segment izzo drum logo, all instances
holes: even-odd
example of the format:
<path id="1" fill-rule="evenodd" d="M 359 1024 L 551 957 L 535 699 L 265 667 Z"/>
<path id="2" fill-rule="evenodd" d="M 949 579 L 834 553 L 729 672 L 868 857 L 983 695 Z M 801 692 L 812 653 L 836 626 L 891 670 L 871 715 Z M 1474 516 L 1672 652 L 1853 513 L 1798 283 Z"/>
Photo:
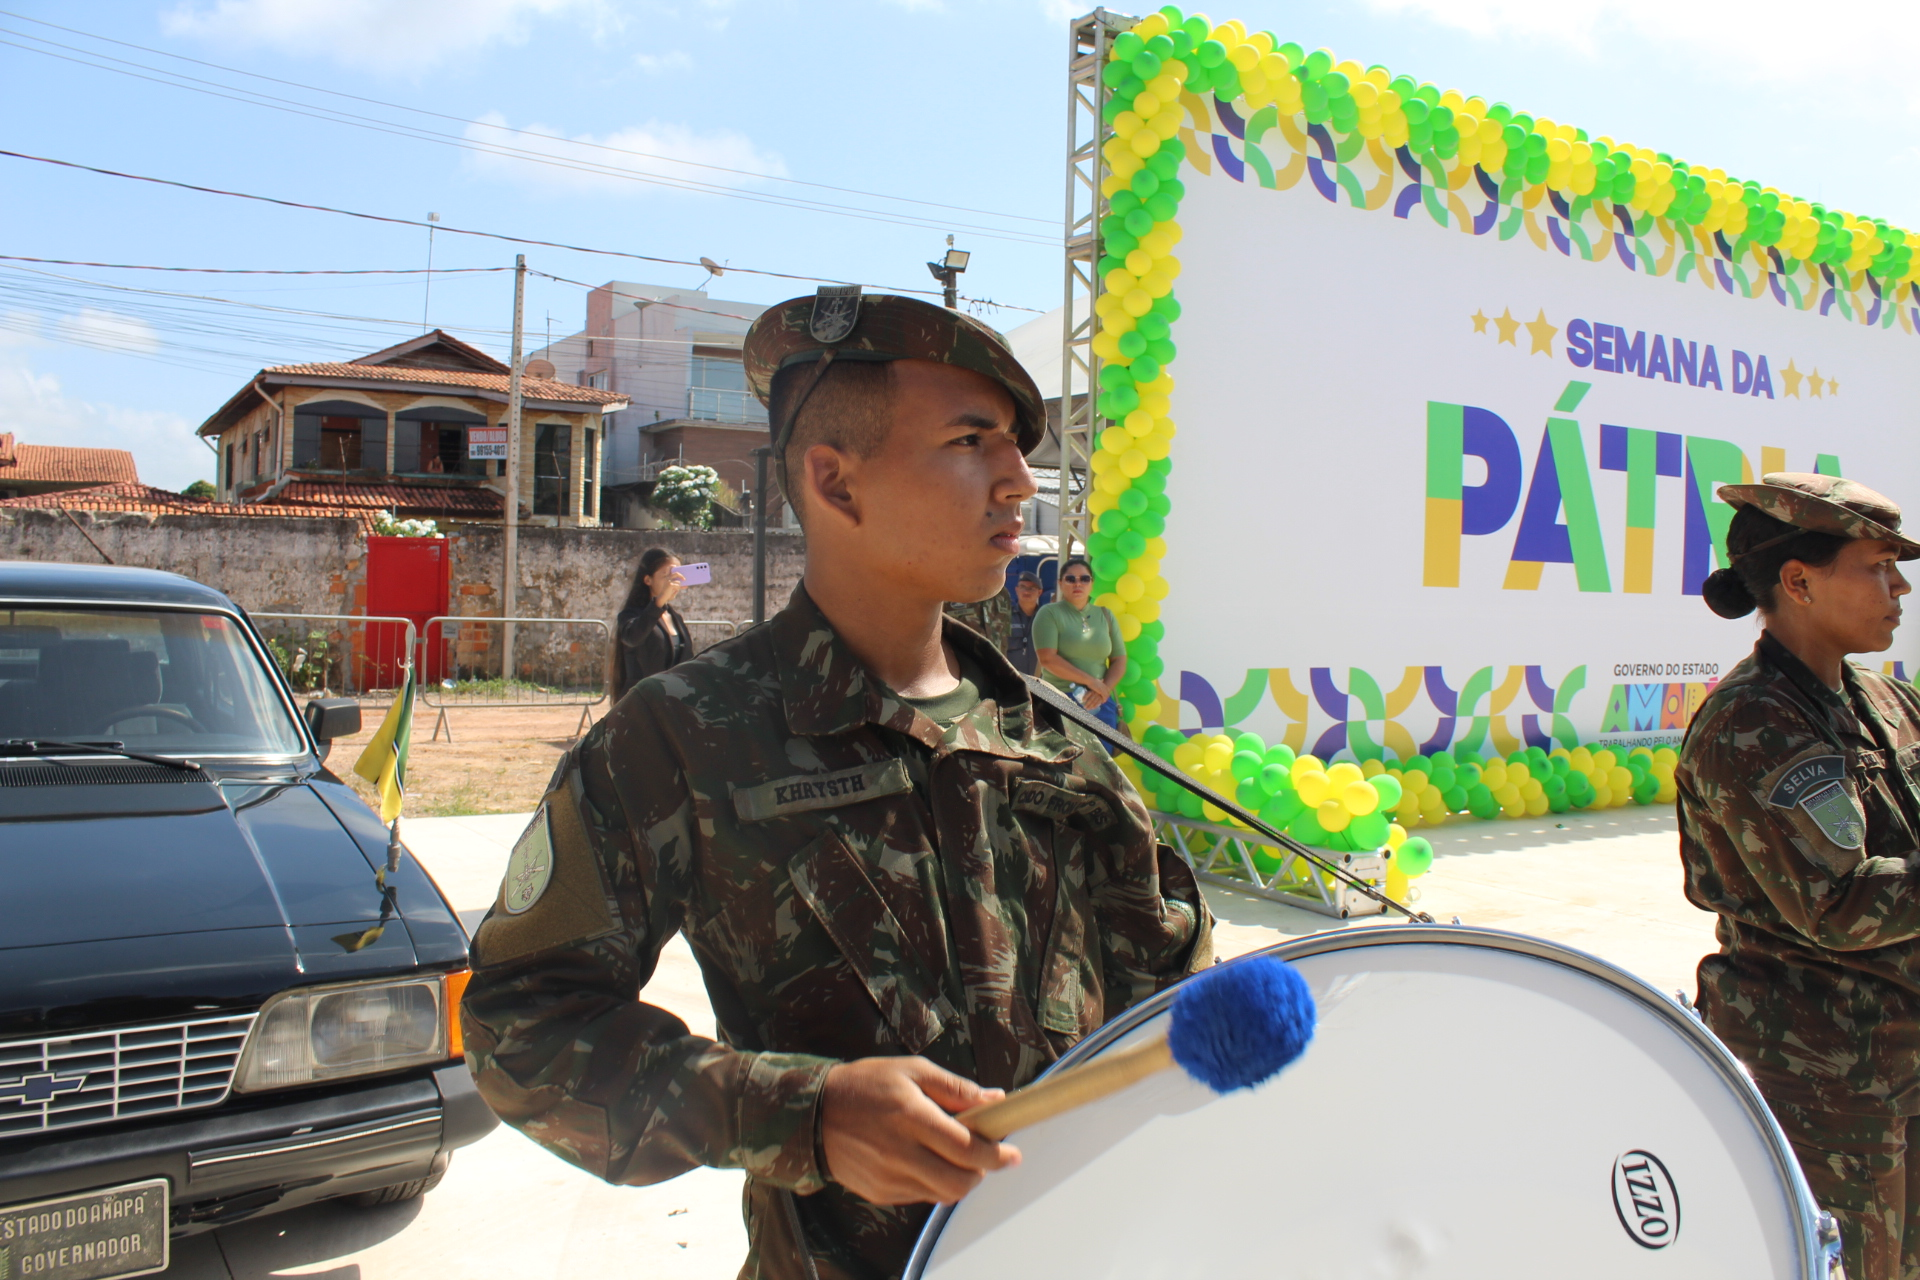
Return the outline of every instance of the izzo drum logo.
<path id="1" fill-rule="evenodd" d="M 1663 1249 L 1677 1238 L 1680 1226 L 1680 1206 L 1676 1188 L 1664 1164 L 1650 1152 L 1635 1149 L 1616 1158 L 1612 1174 L 1612 1194 L 1617 1216 L 1626 1232 L 1637 1244 L 1649 1249 Z"/>

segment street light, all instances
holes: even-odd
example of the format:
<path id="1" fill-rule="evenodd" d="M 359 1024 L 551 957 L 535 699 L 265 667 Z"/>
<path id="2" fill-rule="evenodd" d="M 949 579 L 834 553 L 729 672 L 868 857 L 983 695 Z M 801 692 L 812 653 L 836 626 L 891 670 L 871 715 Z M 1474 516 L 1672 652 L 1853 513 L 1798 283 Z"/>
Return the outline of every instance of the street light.
<path id="1" fill-rule="evenodd" d="M 947 240 L 948 248 L 942 263 L 931 262 L 927 264 L 931 274 L 942 283 L 944 290 L 944 305 L 950 309 L 957 309 L 957 277 L 967 269 L 971 253 L 953 248 L 954 236 L 948 235 Z"/>

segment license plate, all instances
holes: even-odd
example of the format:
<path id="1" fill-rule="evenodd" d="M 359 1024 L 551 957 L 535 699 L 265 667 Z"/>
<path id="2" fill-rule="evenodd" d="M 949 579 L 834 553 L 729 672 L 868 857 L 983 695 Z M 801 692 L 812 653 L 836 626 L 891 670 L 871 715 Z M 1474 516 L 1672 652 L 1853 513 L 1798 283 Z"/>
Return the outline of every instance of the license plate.
<path id="1" fill-rule="evenodd" d="M 155 1180 L 24 1204 L 0 1207 L 0 1280 L 112 1280 L 162 1271 L 168 1264 L 168 1181 Z"/>

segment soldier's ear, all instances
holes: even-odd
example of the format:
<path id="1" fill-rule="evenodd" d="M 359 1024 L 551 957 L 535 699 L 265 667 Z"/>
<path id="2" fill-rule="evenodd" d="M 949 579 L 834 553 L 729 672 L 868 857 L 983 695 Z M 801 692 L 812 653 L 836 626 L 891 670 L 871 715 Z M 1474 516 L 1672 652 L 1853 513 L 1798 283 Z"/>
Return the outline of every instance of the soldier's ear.
<path id="1" fill-rule="evenodd" d="M 800 460 L 800 474 L 795 478 L 801 491 L 801 506 L 807 510 L 810 518 L 834 520 L 850 525 L 859 525 L 861 517 L 856 490 L 856 482 L 862 461 L 858 456 L 829 444 L 817 443 L 807 448 Z"/>

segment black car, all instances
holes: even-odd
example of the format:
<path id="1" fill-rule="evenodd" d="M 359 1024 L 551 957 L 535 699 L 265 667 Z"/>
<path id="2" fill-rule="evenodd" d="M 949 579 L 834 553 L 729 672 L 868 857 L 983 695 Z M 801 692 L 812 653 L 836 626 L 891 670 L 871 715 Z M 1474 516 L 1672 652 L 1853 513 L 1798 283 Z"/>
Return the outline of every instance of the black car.
<path id="1" fill-rule="evenodd" d="M 64 1277 L 134 1276 L 165 1266 L 168 1238 L 335 1196 L 373 1204 L 420 1195 L 440 1180 L 452 1149 L 475 1141 L 497 1124 L 462 1065 L 456 1008 L 468 961 L 466 933 L 435 885 L 324 761 L 330 740 L 359 730 L 357 703 L 319 699 L 301 710 L 247 616 L 218 590 L 151 569 L 0 562 L 0 1274 Z"/>

